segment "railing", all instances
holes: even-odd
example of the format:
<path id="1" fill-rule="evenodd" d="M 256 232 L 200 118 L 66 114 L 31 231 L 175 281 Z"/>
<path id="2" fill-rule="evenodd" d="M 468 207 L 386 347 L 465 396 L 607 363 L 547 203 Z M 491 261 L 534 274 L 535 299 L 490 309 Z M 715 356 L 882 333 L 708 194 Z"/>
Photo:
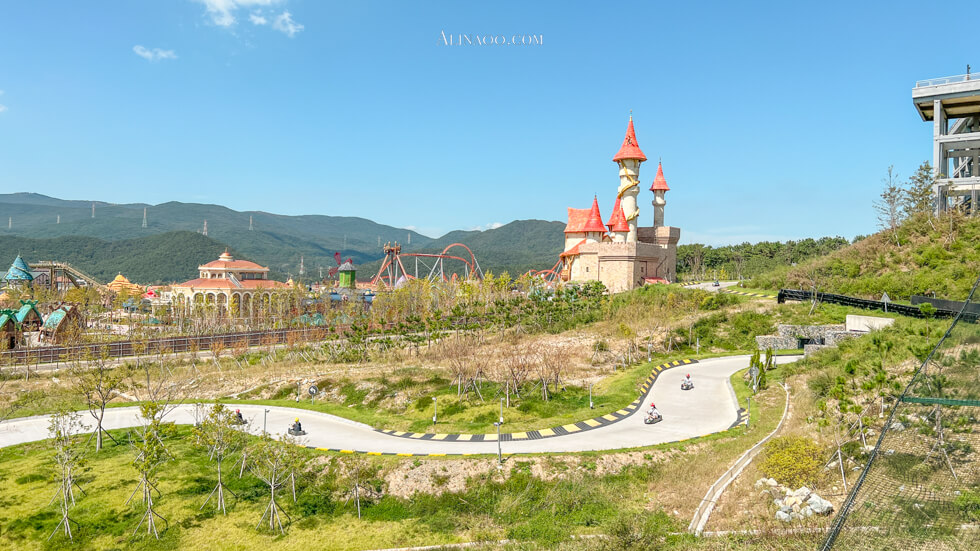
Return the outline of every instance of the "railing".
<path id="1" fill-rule="evenodd" d="M 915 85 L 916 88 L 963 82 L 977 80 L 979 80 L 976 75 L 967 74 L 917 81 Z"/>
<path id="2" fill-rule="evenodd" d="M 845 306 L 867 309 L 880 310 L 912 317 L 921 318 L 927 317 L 919 307 L 864 299 L 842 295 L 826 293 L 816 293 L 816 301 L 839 304 Z M 814 294 L 810 291 L 787 289 L 780 289 L 777 298 L 777 303 L 783 303 L 787 300 L 799 301 L 803 302 L 813 300 Z M 932 316 L 938 318 L 952 318 L 959 315 L 959 311 L 942 308 L 936 308 Z M 977 322 L 980 314 L 967 312 L 963 316 L 964 321 Z"/>
<path id="3" fill-rule="evenodd" d="M 701 535 L 716 504 L 724 491 L 756 456 L 765 444 L 780 430 L 788 416 L 790 407 L 790 397 L 788 385 L 782 385 L 786 395 L 785 409 L 779 423 L 775 429 L 737 459 L 735 463 L 717 480 L 712 484 L 699 504 L 688 527 L 688 531 L 697 535 Z"/>

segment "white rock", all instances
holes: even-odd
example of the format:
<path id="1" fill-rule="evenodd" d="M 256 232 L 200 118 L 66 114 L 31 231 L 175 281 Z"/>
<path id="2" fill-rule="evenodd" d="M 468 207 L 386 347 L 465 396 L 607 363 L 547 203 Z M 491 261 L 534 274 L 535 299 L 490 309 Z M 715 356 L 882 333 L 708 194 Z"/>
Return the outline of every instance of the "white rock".
<path id="1" fill-rule="evenodd" d="M 784 522 L 790 522 L 792 519 L 791 515 L 781 510 L 776 512 L 775 517 L 778 520 L 780 520 Z"/>
<path id="2" fill-rule="evenodd" d="M 819 515 L 827 515 L 833 512 L 834 508 L 830 502 L 822 498 L 816 494 L 812 494 L 807 503 L 812 512 Z"/>

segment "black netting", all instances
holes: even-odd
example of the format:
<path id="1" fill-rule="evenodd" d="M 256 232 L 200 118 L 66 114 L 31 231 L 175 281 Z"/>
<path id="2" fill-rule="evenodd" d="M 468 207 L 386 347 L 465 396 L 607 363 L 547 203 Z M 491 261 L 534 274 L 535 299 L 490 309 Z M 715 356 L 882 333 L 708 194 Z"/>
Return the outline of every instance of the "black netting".
<path id="1" fill-rule="evenodd" d="M 961 315 L 956 317 L 943 338 L 916 372 L 890 416 L 862 473 L 834 521 L 823 545 L 822 550 L 838 549 L 971 550 L 980 549 L 980 390 L 980 325 Z M 975 298 L 978 280 L 966 301 L 969 306 Z"/>

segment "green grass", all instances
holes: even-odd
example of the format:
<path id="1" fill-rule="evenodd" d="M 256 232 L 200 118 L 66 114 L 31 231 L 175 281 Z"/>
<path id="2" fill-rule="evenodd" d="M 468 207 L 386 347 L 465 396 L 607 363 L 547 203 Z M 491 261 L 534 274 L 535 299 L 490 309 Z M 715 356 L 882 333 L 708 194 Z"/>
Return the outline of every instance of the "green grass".
<path id="1" fill-rule="evenodd" d="M 373 503 L 363 503 L 363 519 L 358 521 L 353 505 L 344 503 L 341 484 L 328 464 L 319 467 L 320 477 L 301 476 L 297 504 L 285 493 L 282 504 L 293 520 L 286 536 L 275 536 L 254 529 L 268 498 L 263 485 L 248 474 L 240 480 L 226 465 L 226 481 L 239 498 L 229 498 L 229 515 L 215 514 L 209 506 L 199 510 L 215 480 L 206 452 L 193 446 L 193 438 L 188 427 L 179 427 L 166 444 L 176 460 L 162 468 L 159 484 L 162 494 L 154 503 L 170 525 L 159 542 L 143 534 L 130 536 L 142 513 L 138 504 L 124 505 L 136 482 L 128 445 L 110 445 L 98 455 L 91 455 L 79 482 L 86 492 L 70 512 L 79 525 L 76 543 L 82 549 L 226 549 L 231 541 L 238 548 L 279 550 L 309 548 L 347 550 L 437 544 L 478 539 L 517 539 L 553 544 L 575 533 L 591 533 L 624 511 L 638 510 L 648 485 L 662 479 L 669 469 L 658 463 L 629 467 L 619 474 L 574 477 L 561 481 L 545 482 L 531 475 L 530 464 L 515 457 L 506 463 L 511 475 L 503 481 L 491 474 L 472 481 L 462 493 L 438 496 L 419 494 L 409 500 L 386 496 Z M 61 549 L 66 544 L 59 534 L 46 544 L 45 540 L 60 520 L 55 506 L 46 506 L 56 487 L 48 475 L 52 470 L 50 444 L 41 442 L 6 448 L 0 456 L 0 549 Z M 395 458 L 371 458 L 371 472 L 392 465 Z M 380 480 L 372 476 L 368 484 L 381 488 Z M 124 442 L 123 430 L 113 433 Z M 302 450 L 308 458 L 316 453 Z M 681 528 L 669 523 L 671 531 Z"/>

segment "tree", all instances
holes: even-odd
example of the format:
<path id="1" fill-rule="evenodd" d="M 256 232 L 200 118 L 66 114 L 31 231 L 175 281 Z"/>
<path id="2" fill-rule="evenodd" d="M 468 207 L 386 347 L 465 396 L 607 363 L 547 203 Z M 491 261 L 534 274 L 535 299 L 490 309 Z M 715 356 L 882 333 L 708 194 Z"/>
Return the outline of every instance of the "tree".
<path id="1" fill-rule="evenodd" d="M 114 368 L 110 366 L 108 357 L 104 353 L 97 356 L 90 356 L 85 360 L 74 361 L 70 371 L 75 391 L 82 397 L 89 411 L 96 421 L 94 434 L 96 442 L 96 452 L 102 451 L 103 443 L 103 435 L 107 435 L 113 442 L 118 443 L 103 427 L 103 421 L 107 405 L 117 393 L 127 373 L 125 368 Z"/>
<path id="2" fill-rule="evenodd" d="M 363 458 L 356 454 L 342 457 L 340 461 L 341 476 L 346 482 L 344 483 L 350 487 L 346 492 L 347 498 L 345 505 L 352 499 L 354 500 L 357 508 L 358 518 L 361 518 L 361 497 L 364 490 L 370 492 L 371 489 L 364 484 L 364 480 L 367 478 L 368 472 L 367 465 Z"/>
<path id="3" fill-rule="evenodd" d="M 140 424 L 134 431 L 132 441 L 136 455 L 132 463 L 139 476 L 138 485 L 126 503 L 130 502 L 140 490 L 145 511 L 133 534 L 134 536 L 145 521 L 148 533 L 159 539 L 159 534 L 156 523 L 157 518 L 168 524 L 165 518 L 154 510 L 153 491 L 159 496 L 163 495 L 156 486 L 156 477 L 161 466 L 170 456 L 163 443 L 166 427 L 163 423 L 164 407 L 159 403 L 151 401 L 140 404 Z"/>
<path id="4" fill-rule="evenodd" d="M 243 443 L 243 434 L 236 427 L 237 416 L 223 404 L 215 403 L 201 423 L 195 430 L 200 442 L 208 451 L 210 457 L 214 459 L 216 465 L 217 483 L 201 507 L 202 510 L 216 493 L 216 508 L 226 515 L 224 494 L 226 490 L 237 498 L 236 494 L 225 486 L 222 476 L 222 463 L 225 457 L 233 452 Z"/>
<path id="5" fill-rule="evenodd" d="M 901 207 L 903 217 L 908 217 L 920 213 L 931 213 L 933 209 L 933 187 L 937 178 L 929 161 L 924 161 L 907 181 Z"/>
<path id="6" fill-rule="evenodd" d="M 264 434 L 253 446 L 249 452 L 250 461 L 249 468 L 250 472 L 269 487 L 270 495 L 269 503 L 256 527 L 258 529 L 268 517 L 270 531 L 278 531 L 282 534 L 286 533 L 281 517 L 286 516 L 287 526 L 291 522 L 291 518 L 276 500 L 276 494 L 291 478 L 292 474 L 299 466 L 298 448 L 294 440 L 285 434 L 278 441 Z"/>
<path id="7" fill-rule="evenodd" d="M 61 527 L 67 539 L 73 541 L 72 526 L 78 527 L 78 523 L 71 519 L 69 513 L 70 508 L 75 505 L 74 488 L 79 487 L 75 479 L 76 470 L 82 463 L 82 452 L 78 440 L 78 436 L 83 430 L 79 415 L 75 412 L 70 410 L 60 410 L 52 416 L 49 425 L 49 431 L 54 449 L 55 475 L 59 488 L 57 493 L 52 501 L 58 501 L 61 514 L 61 520 L 52 533 L 52 537 Z"/>
<path id="8" fill-rule="evenodd" d="M 902 208 L 906 195 L 903 189 L 897 181 L 898 175 L 894 171 L 894 167 L 890 166 L 887 171 L 887 175 L 882 181 L 884 188 L 879 199 L 874 202 L 873 206 L 877 216 L 879 227 L 886 231 L 890 231 L 895 239 L 896 245 L 900 245 L 897 229 L 903 220 L 903 212 Z"/>

